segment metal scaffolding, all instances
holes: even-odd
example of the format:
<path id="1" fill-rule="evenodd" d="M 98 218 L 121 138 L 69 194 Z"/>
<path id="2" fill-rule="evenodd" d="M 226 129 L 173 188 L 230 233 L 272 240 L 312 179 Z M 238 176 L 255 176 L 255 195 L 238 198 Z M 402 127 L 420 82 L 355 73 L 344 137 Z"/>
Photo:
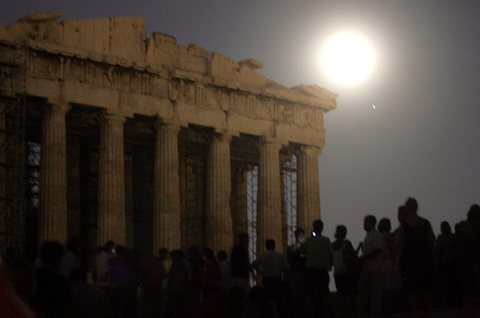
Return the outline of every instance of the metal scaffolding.
<path id="1" fill-rule="evenodd" d="M 26 66 L 28 53 L 27 49 L 17 50 L 15 55 L 14 49 L 3 45 L 0 60 L 0 69 L 2 81 L 1 89 L 6 91 L 4 96 L 10 96 L 0 100 L 0 245 L 5 249 L 12 249 L 17 255 L 24 252 L 25 228 L 25 211 L 26 183 L 25 176 L 26 154 L 25 135 L 26 101 Z"/>
<path id="2" fill-rule="evenodd" d="M 297 157 L 293 154 L 286 160 L 282 160 L 283 188 L 282 186 L 283 194 L 283 206 L 285 218 L 285 224 L 284 222 L 285 229 L 286 243 L 285 247 L 295 244 L 295 235 L 294 233 L 297 228 Z"/>

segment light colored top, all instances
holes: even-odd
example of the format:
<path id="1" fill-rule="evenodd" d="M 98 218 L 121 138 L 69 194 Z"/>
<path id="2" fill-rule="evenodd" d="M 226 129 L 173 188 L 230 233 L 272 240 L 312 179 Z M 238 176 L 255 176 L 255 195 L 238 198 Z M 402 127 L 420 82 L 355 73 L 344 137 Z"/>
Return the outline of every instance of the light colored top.
<path id="1" fill-rule="evenodd" d="M 331 250 L 330 240 L 326 237 L 322 236 L 315 236 L 307 238 L 304 245 L 306 249 L 307 253 L 307 262 L 306 266 L 308 267 L 320 269 L 329 269 L 330 267 L 329 255 Z"/>
<path id="2" fill-rule="evenodd" d="M 263 273 L 263 277 L 270 278 L 277 277 L 282 277 L 282 273 L 290 267 L 286 258 L 284 255 L 274 250 L 270 250 L 260 255 L 252 264 L 252 267 L 256 269 L 262 266 Z"/>
<path id="3" fill-rule="evenodd" d="M 344 261 L 344 247 L 341 248 L 332 250 L 333 261 L 334 271 L 334 275 L 342 275 L 347 274 L 348 271 L 346 265 Z"/>
<path id="4" fill-rule="evenodd" d="M 381 269 L 383 261 L 383 255 L 386 248 L 386 243 L 384 237 L 384 235 L 379 232 L 375 229 L 367 233 L 363 245 L 363 254 L 368 256 L 371 252 L 378 248 L 382 250 L 382 253 L 376 257 L 372 259 L 368 259 L 364 264 L 364 268 L 371 269 Z"/>
<path id="5" fill-rule="evenodd" d="M 101 287 L 103 287 L 110 286 L 112 283 L 109 275 L 111 268 L 110 263 L 109 265 L 109 260 L 115 257 L 115 254 L 112 252 L 101 251 L 96 257 L 95 260 L 95 268 L 97 276 L 97 285 Z"/>

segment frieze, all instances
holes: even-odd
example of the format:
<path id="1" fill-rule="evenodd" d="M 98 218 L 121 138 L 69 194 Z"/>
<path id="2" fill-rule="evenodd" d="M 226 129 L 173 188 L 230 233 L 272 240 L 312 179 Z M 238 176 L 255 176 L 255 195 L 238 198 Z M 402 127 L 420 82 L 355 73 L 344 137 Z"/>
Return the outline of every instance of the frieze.
<path id="1" fill-rule="evenodd" d="M 58 79 L 59 75 L 60 65 L 60 61 L 58 58 L 58 63 L 51 60 L 52 59 L 41 54 L 32 54 L 31 59 L 32 63 L 31 64 L 34 76 L 49 79 Z"/>
<path id="2" fill-rule="evenodd" d="M 311 127 L 317 129 L 323 129 L 323 112 L 308 105 L 304 105 L 282 100 L 276 98 L 256 95 L 237 90 L 232 90 L 204 84 L 192 80 L 175 78 L 166 78 L 162 75 L 140 70 L 86 60 L 75 57 L 68 57 L 41 53 L 32 53 L 30 68 L 32 76 L 48 79 L 64 79 L 86 84 L 96 87 L 116 89 L 126 93 L 134 93 L 159 97 L 192 105 L 201 108 L 220 109 L 226 111 L 232 111 L 247 117 L 266 120 L 272 120 L 278 123 L 285 123 L 302 127 Z M 9 70 L 4 67 L 0 75 L 4 86 L 11 74 Z"/>
<path id="3" fill-rule="evenodd" d="M 168 98 L 170 99 L 169 95 L 169 91 L 170 81 L 167 80 L 155 74 L 153 74 L 149 76 L 148 85 L 149 86 L 147 89 L 153 97 L 154 96 L 161 98 Z"/>

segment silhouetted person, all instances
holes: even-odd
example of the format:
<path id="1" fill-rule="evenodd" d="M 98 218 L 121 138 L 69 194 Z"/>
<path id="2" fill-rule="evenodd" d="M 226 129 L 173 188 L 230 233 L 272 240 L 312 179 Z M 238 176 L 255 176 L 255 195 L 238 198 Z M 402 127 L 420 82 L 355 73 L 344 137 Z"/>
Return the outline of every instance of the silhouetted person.
<path id="1" fill-rule="evenodd" d="M 115 248 L 116 256 L 109 260 L 109 264 L 111 267 L 111 280 L 113 293 L 112 306 L 117 317 L 122 317 L 126 318 L 135 317 L 136 313 L 136 304 L 137 274 L 134 261 L 133 256 L 126 248 L 118 244 Z"/>
<path id="2" fill-rule="evenodd" d="M 152 256 L 145 261 L 142 266 L 142 281 L 143 289 L 141 303 L 141 317 L 156 317 L 160 315 L 162 310 L 163 297 L 163 288 L 164 282 L 168 276 L 165 263 L 169 253 L 167 248 L 160 248 L 158 252 L 158 256 Z"/>
<path id="3" fill-rule="evenodd" d="M 435 237 L 430 222 L 427 220 L 418 216 L 418 202 L 413 198 L 408 198 L 405 204 L 407 214 L 400 233 L 400 244 L 401 248 L 400 265 L 406 288 L 408 294 L 409 310 L 414 312 L 420 310 L 420 301 L 423 301 L 423 306 L 426 311 L 432 307 L 432 289 L 434 281 L 434 269 L 433 254 L 435 243 Z"/>
<path id="4" fill-rule="evenodd" d="M 332 249 L 334 273 L 334 278 L 338 296 L 341 304 L 341 311 L 346 315 L 350 315 L 355 313 L 355 297 L 358 280 L 358 259 L 352 244 L 349 240 L 346 240 L 347 228 L 343 225 L 339 225 L 336 229 L 335 236 L 336 240 L 331 245 Z"/>
<path id="5" fill-rule="evenodd" d="M 378 223 L 377 230 L 383 235 L 385 242 L 385 248 L 382 259 L 382 269 L 384 281 L 383 288 L 383 305 L 385 313 L 390 314 L 395 311 L 396 290 L 399 288 L 398 283 L 397 266 L 395 266 L 395 257 L 396 249 L 395 234 L 391 232 L 391 221 L 387 218 L 382 218 Z"/>
<path id="6" fill-rule="evenodd" d="M 191 315 L 200 304 L 202 295 L 202 273 L 205 261 L 201 252 L 196 246 L 192 246 L 187 249 L 186 258 L 187 263 L 190 265 L 191 275 L 190 285 L 188 289 L 187 298 L 187 303 L 186 307 L 190 312 Z"/>
<path id="7" fill-rule="evenodd" d="M 206 260 L 205 261 L 202 272 L 201 279 L 204 301 L 210 297 L 214 294 L 218 292 L 219 288 L 219 284 L 221 277 L 221 271 L 215 256 L 213 252 L 210 248 L 205 248 L 203 251 Z"/>
<path id="8" fill-rule="evenodd" d="M 267 251 L 259 256 L 252 264 L 252 267 L 263 276 L 262 282 L 264 290 L 267 292 L 267 295 L 271 295 L 275 301 L 280 317 L 286 317 L 286 309 L 284 296 L 283 275 L 289 268 L 289 265 L 286 257 L 282 254 L 276 251 L 275 250 L 275 241 L 272 239 L 268 239 L 265 244 Z"/>
<path id="9" fill-rule="evenodd" d="M 233 284 L 232 269 L 230 261 L 228 259 L 228 255 L 226 251 L 222 250 L 217 253 L 218 264 L 221 272 L 220 289 L 219 287 L 220 292 L 227 292 L 232 288 Z"/>
<path id="10" fill-rule="evenodd" d="M 312 236 L 306 239 L 305 243 L 305 247 L 307 255 L 306 272 L 306 291 L 307 295 L 310 299 L 312 309 L 314 317 L 323 317 L 326 307 L 328 298 L 330 293 L 329 288 L 329 282 L 330 280 L 328 271 L 331 270 L 333 263 L 333 259 L 330 240 L 326 237 L 322 236 L 323 228 L 323 223 L 320 219 L 313 222 L 313 231 Z"/>
<path id="11" fill-rule="evenodd" d="M 467 214 L 467 220 L 461 222 L 458 226 L 458 240 L 460 256 L 460 276 L 462 283 L 463 304 L 469 307 L 473 305 L 474 299 L 478 293 L 476 285 L 480 284 L 476 275 L 476 271 L 480 271 L 480 206 L 477 204 L 473 204 L 470 208 Z"/>
<path id="12" fill-rule="evenodd" d="M 111 281 L 111 267 L 109 264 L 110 259 L 115 258 L 114 248 L 115 250 L 115 243 L 112 241 L 108 241 L 103 249 L 95 258 L 95 270 L 96 282 L 99 287 L 106 289 L 110 288 L 112 284 Z"/>
<path id="13" fill-rule="evenodd" d="M 80 238 L 77 236 L 72 236 L 67 243 L 67 249 L 63 256 L 59 269 L 60 274 L 68 278 L 71 270 L 81 267 L 80 250 Z"/>
<path id="14" fill-rule="evenodd" d="M 58 241 L 48 241 L 43 243 L 40 254 L 40 257 L 42 265 L 36 274 L 36 295 L 40 310 L 43 312 L 45 318 L 54 317 L 67 317 L 67 309 L 72 304 L 71 291 L 68 279 L 59 274 L 58 270 L 64 251 L 63 247 Z"/>
<path id="15" fill-rule="evenodd" d="M 457 240 L 454 234 L 453 234 L 449 223 L 444 220 L 441 224 L 441 233 L 437 238 L 436 245 L 438 265 L 438 274 L 440 289 L 440 304 L 449 307 L 458 307 L 461 303 L 461 285 L 459 284 L 458 269 L 458 262 L 459 258 L 458 251 Z"/>
<path id="16" fill-rule="evenodd" d="M 287 259 L 290 266 L 286 279 L 286 284 L 288 289 L 289 305 L 289 310 L 292 317 L 305 317 L 305 276 L 307 256 L 304 244 L 305 242 L 305 231 L 299 227 L 295 232 L 295 243 L 291 245 L 287 248 Z"/>
<path id="17" fill-rule="evenodd" d="M 250 264 L 248 250 L 248 233 L 243 233 L 239 235 L 238 244 L 233 247 L 231 255 L 232 277 L 233 277 L 235 286 L 239 286 L 243 288 L 247 294 L 250 287 L 249 275 L 250 273 L 254 274 Z"/>
<path id="18" fill-rule="evenodd" d="M 184 252 L 181 250 L 174 250 L 169 253 L 172 260 L 171 268 L 169 274 L 167 286 L 167 292 L 168 296 L 167 301 L 166 315 L 168 318 L 177 317 L 190 317 L 187 315 L 186 302 L 187 294 L 190 287 L 191 273 L 190 266 L 184 259 Z"/>
<path id="19" fill-rule="evenodd" d="M 377 221 L 375 216 L 371 215 L 367 215 L 364 219 L 364 229 L 367 233 L 363 243 L 363 253 L 359 260 L 361 267 L 358 289 L 359 300 L 358 304 L 359 316 L 366 316 L 370 310 L 372 316 L 377 317 L 381 317 L 382 313 L 382 298 L 384 279 L 382 269 L 382 258 L 385 247 L 385 243 L 384 236 L 379 232 L 375 228 Z"/>
<path id="20" fill-rule="evenodd" d="M 112 314 L 112 308 L 107 296 L 100 288 L 95 285 L 91 285 L 87 283 L 87 276 L 85 271 L 80 268 L 70 270 L 70 279 L 72 287 L 72 305 L 68 310 L 70 318 L 109 318 Z"/>

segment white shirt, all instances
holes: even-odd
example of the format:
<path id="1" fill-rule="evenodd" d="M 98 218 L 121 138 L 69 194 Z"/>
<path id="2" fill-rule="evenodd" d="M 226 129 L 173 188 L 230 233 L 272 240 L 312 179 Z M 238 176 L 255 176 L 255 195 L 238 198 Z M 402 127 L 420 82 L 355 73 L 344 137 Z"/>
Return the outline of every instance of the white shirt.
<path id="1" fill-rule="evenodd" d="M 385 250 L 386 246 L 385 240 L 383 234 L 374 229 L 367 233 L 363 245 L 363 255 L 369 255 L 373 250 L 377 249 L 381 249 L 382 253 L 373 259 L 367 260 L 364 265 L 364 268 L 371 269 L 381 269 L 383 261 L 383 251 Z"/>

